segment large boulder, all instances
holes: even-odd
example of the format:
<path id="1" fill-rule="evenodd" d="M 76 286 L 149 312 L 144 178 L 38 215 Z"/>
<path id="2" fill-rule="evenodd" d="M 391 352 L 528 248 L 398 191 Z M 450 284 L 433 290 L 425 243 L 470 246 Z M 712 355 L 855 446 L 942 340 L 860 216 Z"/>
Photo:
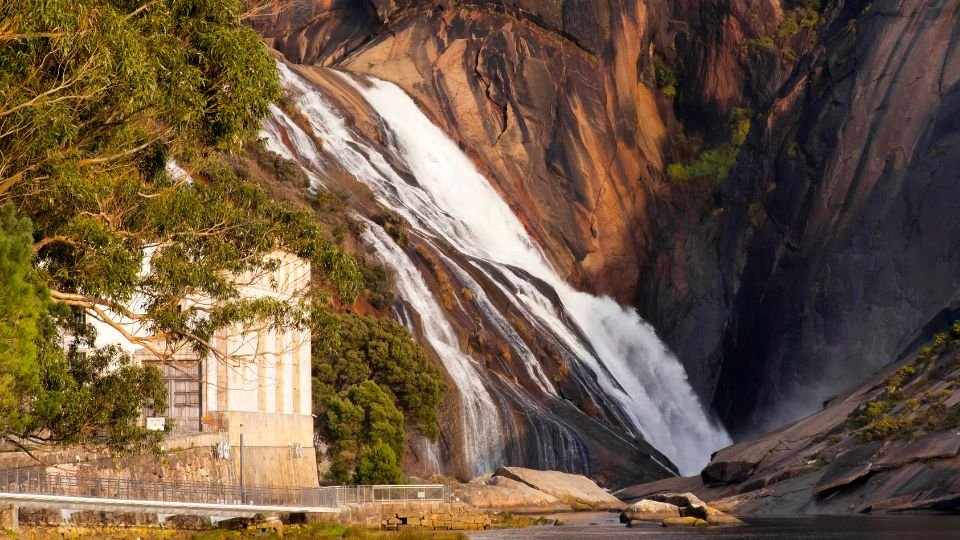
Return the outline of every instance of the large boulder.
<path id="1" fill-rule="evenodd" d="M 524 483 L 505 477 L 484 475 L 485 477 L 472 480 L 468 483 L 460 486 L 456 491 L 456 496 L 462 501 L 473 506 L 481 508 L 515 512 L 545 512 L 568 511 L 572 510 L 571 506 L 560 501 L 557 497 L 531 487 Z"/>
<path id="2" fill-rule="evenodd" d="M 679 513 L 679 517 L 701 520 L 710 525 L 738 525 L 743 523 L 737 518 L 729 515 L 708 505 L 694 494 L 690 493 L 660 493 L 649 496 L 651 501 L 657 501 L 661 504 L 667 504 L 675 507 Z"/>
<path id="3" fill-rule="evenodd" d="M 776 448 L 779 443 L 778 439 L 765 439 L 762 440 L 736 444 L 720 451 L 712 458 L 710 462 L 701 472 L 702 481 L 706 484 L 722 483 L 726 484 L 743 482 L 772 451 Z"/>
<path id="4" fill-rule="evenodd" d="M 515 467 L 501 467 L 494 473 L 494 478 L 499 477 L 510 479 L 552 496 L 576 510 L 622 510 L 626 508 L 626 504 L 609 493 L 585 476 L 553 471 L 544 471 Z"/>
<path id="5" fill-rule="evenodd" d="M 670 504 L 682 508 L 693 506 L 703 506 L 706 504 L 702 500 L 692 493 L 661 493 L 650 495 L 648 498 L 652 501 L 656 501 Z"/>
<path id="6" fill-rule="evenodd" d="M 629 505 L 620 516 L 621 523 L 628 523 L 631 521 L 661 521 L 666 518 L 681 517 L 680 508 L 673 504 L 645 499 Z"/>

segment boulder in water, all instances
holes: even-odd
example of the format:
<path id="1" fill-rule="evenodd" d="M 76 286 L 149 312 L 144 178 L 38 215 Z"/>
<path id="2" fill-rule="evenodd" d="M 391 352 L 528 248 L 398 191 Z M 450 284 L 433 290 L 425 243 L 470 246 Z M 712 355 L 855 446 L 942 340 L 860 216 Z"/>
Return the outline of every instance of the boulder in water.
<path id="1" fill-rule="evenodd" d="M 678 511 L 681 518 L 692 518 L 705 521 L 708 525 L 733 525 L 742 524 L 742 521 L 710 506 L 692 493 L 661 493 L 650 495 L 651 502 L 657 501 L 661 504 L 673 505 Z"/>
<path id="2" fill-rule="evenodd" d="M 682 508 L 685 508 L 691 506 L 703 506 L 706 504 L 702 500 L 692 493 L 673 493 L 669 492 L 667 493 L 659 493 L 648 496 L 648 500 L 666 503 Z"/>
<path id="3" fill-rule="evenodd" d="M 666 518 L 677 517 L 681 517 L 680 508 L 673 504 L 645 499 L 628 506 L 620 516 L 621 523 L 628 523 L 635 520 L 642 521 L 660 521 Z"/>

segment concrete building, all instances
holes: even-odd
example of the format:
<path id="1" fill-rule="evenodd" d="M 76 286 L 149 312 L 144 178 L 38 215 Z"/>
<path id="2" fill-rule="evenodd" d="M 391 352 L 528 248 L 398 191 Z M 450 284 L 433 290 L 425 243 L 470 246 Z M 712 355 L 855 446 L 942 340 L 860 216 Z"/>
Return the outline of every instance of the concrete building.
<path id="1" fill-rule="evenodd" d="M 168 406 L 166 411 L 153 411 L 148 414 L 172 420 L 171 437 L 186 437 L 201 433 L 222 433 L 232 449 L 232 458 L 239 468 L 241 433 L 243 437 L 244 482 L 248 484 L 318 486 L 311 401 L 311 336 L 309 331 L 296 328 L 273 329 L 265 327 L 235 327 L 218 331 L 211 339 L 212 350 L 199 359 L 191 349 L 183 348 L 174 352 L 162 361 L 145 349 L 135 350 L 135 357 L 145 364 L 154 364 L 161 369 L 168 386 Z M 287 252 L 276 252 L 269 257 L 279 262 L 275 271 L 235 276 L 243 298 L 271 297 L 290 302 L 299 302 L 308 289 L 310 281 L 310 264 Z"/>

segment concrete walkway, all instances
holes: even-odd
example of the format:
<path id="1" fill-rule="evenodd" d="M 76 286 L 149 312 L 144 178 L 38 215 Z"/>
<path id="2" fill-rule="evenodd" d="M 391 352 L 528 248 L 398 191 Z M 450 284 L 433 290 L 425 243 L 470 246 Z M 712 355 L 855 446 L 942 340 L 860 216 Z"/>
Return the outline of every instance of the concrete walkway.
<path id="1" fill-rule="evenodd" d="M 16 507 L 52 508 L 78 511 L 90 510 L 99 511 L 133 512 L 175 515 L 196 515 L 215 516 L 227 518 L 238 517 L 249 517 L 256 514 L 279 513 L 339 513 L 340 509 L 331 507 L 262 506 L 234 504 L 222 504 L 116 499 L 18 493 L 0 493 L 0 505 L 12 505 Z"/>

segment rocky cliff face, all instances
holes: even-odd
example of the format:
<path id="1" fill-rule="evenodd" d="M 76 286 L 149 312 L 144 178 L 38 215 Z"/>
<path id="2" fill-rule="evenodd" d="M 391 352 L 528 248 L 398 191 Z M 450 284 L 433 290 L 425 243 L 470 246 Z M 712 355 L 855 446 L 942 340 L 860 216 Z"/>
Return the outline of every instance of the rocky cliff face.
<path id="1" fill-rule="evenodd" d="M 568 279 L 581 287 L 629 301 L 637 284 L 639 263 L 652 249 L 647 204 L 664 164 L 663 150 L 667 131 L 663 118 L 670 105 L 645 83 L 655 36 L 663 31 L 664 20 L 651 12 L 665 9 L 665 3 L 627 2 L 369 2 L 363 10 L 355 3 L 296 3 L 263 30 L 293 62 L 329 64 L 396 82 L 415 97 L 438 124 L 457 139 L 492 179 Z M 332 45 L 333 35 L 368 31 L 361 45 L 346 54 L 342 47 Z M 318 13 L 311 21 L 296 13 Z M 332 36 L 317 41 L 312 36 Z"/>
<path id="2" fill-rule="evenodd" d="M 956 192 L 960 61 L 958 2 L 834 1 L 764 0 L 511 0 L 507 1 L 343 0 L 291 0 L 261 14 L 253 23 L 292 62 L 333 66 L 399 83 L 455 139 L 494 183 L 558 269 L 576 286 L 635 304 L 685 362 L 692 382 L 735 433 L 746 434 L 817 409 L 824 398 L 865 378 L 900 353 L 946 313 L 959 306 Z M 746 109 L 752 127 L 729 175 L 678 181 L 665 174 L 669 163 L 692 161 L 705 150 L 724 143 L 734 110 Z"/>
<path id="3" fill-rule="evenodd" d="M 797 422 L 719 451 L 698 477 L 674 478 L 624 489 L 617 495 L 626 499 L 643 498 L 662 491 L 691 490 L 712 501 L 715 506 L 742 515 L 772 515 L 876 513 L 918 510 L 955 512 L 960 505 L 960 434 L 960 394 L 955 387 L 960 376 L 960 323 L 956 323 L 856 389 L 829 402 L 824 409 Z"/>
<path id="4" fill-rule="evenodd" d="M 960 222 L 953 217 L 957 206 L 958 127 L 960 60 L 956 45 L 960 32 L 959 3 L 847 2 L 830 10 L 819 37 L 820 44 L 800 61 L 756 125 L 756 135 L 741 156 L 739 166 L 720 193 L 726 211 L 718 241 L 737 256 L 719 258 L 728 280 L 729 314 L 713 355 L 721 365 L 714 402 L 729 426 L 741 431 L 770 427 L 818 407 L 820 401 L 864 379 L 897 355 L 958 304 Z"/>

